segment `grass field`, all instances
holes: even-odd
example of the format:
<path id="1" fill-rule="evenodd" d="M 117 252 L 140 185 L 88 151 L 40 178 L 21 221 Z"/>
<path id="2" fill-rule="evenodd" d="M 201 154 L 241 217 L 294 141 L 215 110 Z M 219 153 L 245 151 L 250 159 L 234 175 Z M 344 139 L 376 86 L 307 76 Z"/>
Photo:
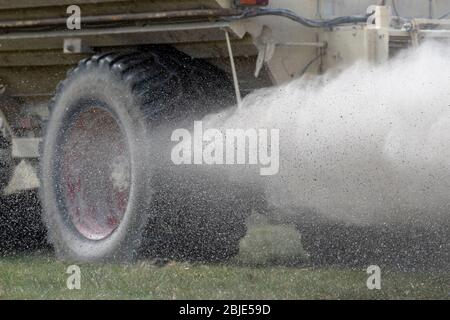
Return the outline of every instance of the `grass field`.
<path id="1" fill-rule="evenodd" d="M 191 299 L 432 299 L 450 299 L 450 274 L 441 272 L 401 272 L 382 267 L 381 290 L 368 290 L 366 284 L 368 276 L 363 268 L 313 267 L 309 266 L 308 257 L 302 247 L 299 234 L 292 226 L 276 226 L 270 227 L 261 225 L 252 227 L 241 243 L 240 253 L 228 264 L 216 265 L 170 262 L 160 267 L 145 260 L 132 265 L 81 265 L 81 290 L 68 290 L 66 284 L 68 263 L 57 261 L 51 253 L 9 256 L 0 258 L 0 298 L 5 299 Z"/>
<path id="2" fill-rule="evenodd" d="M 81 290 L 69 290 L 66 286 L 67 275 L 66 270 L 69 264 L 57 261 L 51 256 L 36 256 L 1 258 L 0 263 L 0 298 L 5 299 L 169 299 L 388 299 L 449 299 L 449 279 L 447 275 L 434 275 L 414 273 L 383 272 L 381 290 L 368 290 L 366 286 L 367 275 L 364 270 L 322 269 L 279 267 L 248 267 L 233 265 L 201 265 L 182 263 L 170 263 L 162 267 L 143 262 L 133 265 L 81 265 Z"/>

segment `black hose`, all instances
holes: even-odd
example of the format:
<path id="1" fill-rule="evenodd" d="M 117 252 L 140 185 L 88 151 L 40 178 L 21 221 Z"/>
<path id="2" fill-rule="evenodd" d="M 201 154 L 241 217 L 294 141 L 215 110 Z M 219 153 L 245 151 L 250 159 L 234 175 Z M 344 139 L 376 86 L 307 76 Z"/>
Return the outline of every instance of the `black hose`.
<path id="1" fill-rule="evenodd" d="M 302 77 L 308 70 L 310 66 L 322 57 L 322 54 L 319 54 L 317 55 L 305 65 L 299 74 L 299 77 Z"/>
<path id="2" fill-rule="evenodd" d="M 373 14 L 369 14 L 362 16 L 344 16 L 331 19 L 323 20 L 312 19 L 301 17 L 291 10 L 285 9 L 259 8 L 257 9 L 251 9 L 245 10 L 241 15 L 228 19 L 230 20 L 247 18 L 251 18 L 259 16 L 279 16 L 284 17 L 291 20 L 299 23 L 307 27 L 316 28 L 329 28 L 340 25 L 347 24 L 353 24 L 367 22 L 368 17 Z"/>

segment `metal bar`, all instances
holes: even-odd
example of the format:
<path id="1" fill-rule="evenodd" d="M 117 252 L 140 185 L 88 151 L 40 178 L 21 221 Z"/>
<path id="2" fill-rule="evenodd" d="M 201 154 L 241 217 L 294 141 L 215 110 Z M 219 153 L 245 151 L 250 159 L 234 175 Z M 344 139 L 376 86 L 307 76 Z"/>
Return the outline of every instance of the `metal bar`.
<path id="1" fill-rule="evenodd" d="M 13 0 L 15 1 L 7 0 L 0 0 L 0 10 L 11 9 L 15 9 L 40 8 L 60 6 L 79 5 L 95 4 L 94 5 L 111 3 L 124 2 L 124 0 L 40 0 L 36 1 L 36 0 L 32 1 L 28 0 Z"/>
<path id="2" fill-rule="evenodd" d="M 195 10 L 186 10 L 155 12 L 109 15 L 81 17 L 81 24 L 101 24 L 110 23 L 131 22 L 141 21 L 162 20 L 188 18 L 194 19 L 197 18 L 211 18 L 235 16 L 242 14 L 242 10 L 234 9 L 199 9 Z M 0 21 L 0 29 L 7 29 L 24 28 L 58 26 L 66 26 L 67 18 L 52 18 L 28 20 L 6 20 Z"/>
<path id="3" fill-rule="evenodd" d="M 450 30 L 419 30 L 418 33 L 419 36 L 434 38 L 450 38 Z"/>
<path id="4" fill-rule="evenodd" d="M 224 30 L 225 34 L 230 61 L 232 72 L 233 80 L 236 96 L 238 108 L 241 107 L 242 103 L 242 99 L 236 70 L 234 58 L 233 54 L 232 49 L 230 38 L 227 30 Z"/>
<path id="5" fill-rule="evenodd" d="M 412 20 L 419 26 L 422 25 L 436 25 L 449 26 L 450 24 L 450 19 L 431 19 L 416 18 Z"/>
<path id="6" fill-rule="evenodd" d="M 73 38 L 81 38 L 85 46 L 94 48 L 105 47 L 109 47 L 129 45 L 130 46 L 148 44 L 179 44 L 183 43 L 220 41 L 224 43 L 223 28 L 229 28 L 230 23 L 226 22 L 205 22 L 201 23 L 165 24 L 152 25 L 143 27 L 123 27 L 91 29 L 25 32 L 15 32 L 4 34 L 0 34 L 0 52 L 12 51 L 41 50 L 55 49 L 61 50 L 63 46 L 63 40 Z M 233 33 L 229 33 L 233 40 L 239 37 Z"/>
<path id="7" fill-rule="evenodd" d="M 322 48 L 326 46 L 326 43 L 324 42 L 287 42 L 285 43 L 276 43 L 276 46 L 296 46 L 313 47 Z"/>
<path id="8" fill-rule="evenodd" d="M 169 31 L 182 31 L 191 30 L 208 29 L 229 27 L 230 23 L 226 22 L 218 22 L 216 23 L 194 23 L 174 24 L 160 25 L 141 27 L 127 27 L 105 28 L 77 30 L 71 31 L 63 30 L 59 31 L 37 32 L 20 32 L 4 34 L 0 34 L 0 40 L 36 39 L 53 38 L 53 37 L 60 38 L 81 37 L 85 36 L 106 35 L 117 35 L 131 33 L 164 32 Z"/>

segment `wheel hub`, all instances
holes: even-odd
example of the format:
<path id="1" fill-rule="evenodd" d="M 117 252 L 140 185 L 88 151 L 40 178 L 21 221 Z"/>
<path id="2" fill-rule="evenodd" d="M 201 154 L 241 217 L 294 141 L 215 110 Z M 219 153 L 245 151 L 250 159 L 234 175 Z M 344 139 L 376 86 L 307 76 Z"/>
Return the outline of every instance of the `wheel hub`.
<path id="1" fill-rule="evenodd" d="M 130 157 L 124 134 L 114 117 L 108 112 L 101 108 L 91 108 L 76 116 L 67 132 L 62 154 L 62 192 L 68 217 L 77 231 L 86 238 L 92 240 L 101 240 L 109 236 L 120 224 L 126 212 L 129 198 L 131 180 Z"/>

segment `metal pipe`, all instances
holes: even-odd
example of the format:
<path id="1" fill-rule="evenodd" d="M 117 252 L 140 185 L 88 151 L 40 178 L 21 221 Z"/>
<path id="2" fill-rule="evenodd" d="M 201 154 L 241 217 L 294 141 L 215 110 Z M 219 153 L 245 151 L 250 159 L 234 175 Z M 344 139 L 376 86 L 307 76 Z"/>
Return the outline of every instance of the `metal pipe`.
<path id="1" fill-rule="evenodd" d="M 240 108 L 242 104 L 242 98 L 240 90 L 239 85 L 236 68 L 235 65 L 234 57 L 231 44 L 230 38 L 228 33 L 229 32 L 225 30 L 225 35 L 228 51 L 229 54 L 231 67 L 233 80 L 235 91 L 237 102 L 238 108 Z"/>
<path id="2" fill-rule="evenodd" d="M 201 9 L 199 10 L 180 10 L 176 11 L 154 12 L 112 15 L 90 16 L 81 17 L 81 22 L 84 24 L 99 24 L 108 23 L 129 22 L 173 19 L 186 18 L 212 18 L 237 16 L 243 13 L 243 10 L 233 9 Z M 0 21 L 0 29 L 23 28 L 34 27 L 65 26 L 68 18 L 48 18 L 46 19 L 22 20 L 6 20 Z"/>

